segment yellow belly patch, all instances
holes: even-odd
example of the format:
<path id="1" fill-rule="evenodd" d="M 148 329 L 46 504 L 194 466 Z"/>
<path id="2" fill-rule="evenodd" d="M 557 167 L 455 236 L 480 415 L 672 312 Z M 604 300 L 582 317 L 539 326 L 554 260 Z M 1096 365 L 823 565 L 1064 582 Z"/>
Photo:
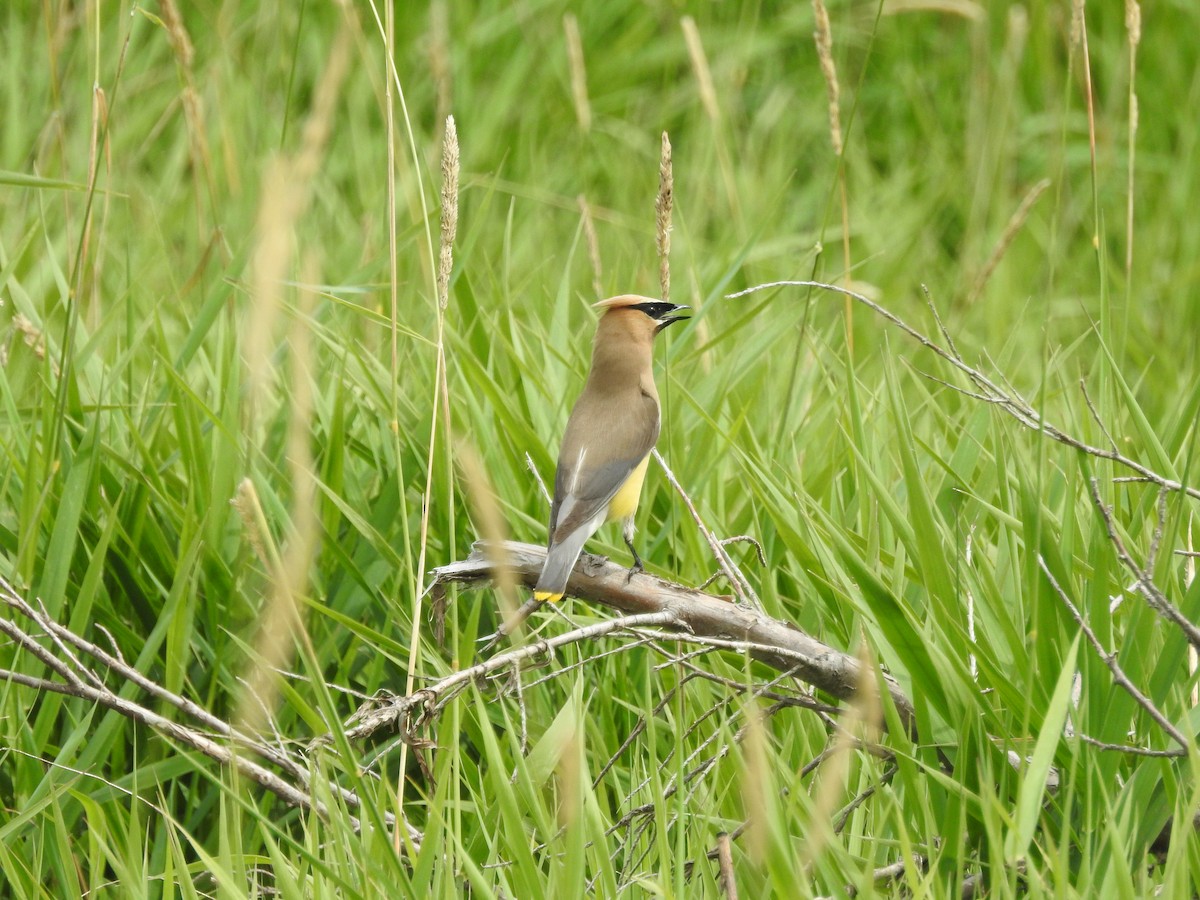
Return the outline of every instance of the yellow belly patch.
<path id="1" fill-rule="evenodd" d="M 640 499 L 640 494 L 648 466 L 649 456 L 647 456 L 633 471 L 625 482 L 618 490 L 611 500 L 607 510 L 605 521 L 609 522 L 630 517 L 635 513 Z"/>
<path id="2" fill-rule="evenodd" d="M 562 599 L 564 595 L 561 593 L 556 593 L 541 591 L 535 591 L 533 595 L 534 599 L 539 602 L 556 602 Z"/>

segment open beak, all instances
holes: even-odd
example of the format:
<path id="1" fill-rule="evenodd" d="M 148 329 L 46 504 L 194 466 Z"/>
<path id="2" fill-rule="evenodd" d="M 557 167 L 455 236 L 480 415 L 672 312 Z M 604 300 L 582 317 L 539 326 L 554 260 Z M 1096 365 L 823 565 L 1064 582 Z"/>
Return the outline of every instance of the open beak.
<path id="1" fill-rule="evenodd" d="M 685 320 L 690 318 L 690 316 L 684 315 L 669 315 L 659 319 L 655 332 L 656 334 L 675 322 Z M 691 308 L 685 305 L 676 305 L 672 311 L 685 310 Z"/>

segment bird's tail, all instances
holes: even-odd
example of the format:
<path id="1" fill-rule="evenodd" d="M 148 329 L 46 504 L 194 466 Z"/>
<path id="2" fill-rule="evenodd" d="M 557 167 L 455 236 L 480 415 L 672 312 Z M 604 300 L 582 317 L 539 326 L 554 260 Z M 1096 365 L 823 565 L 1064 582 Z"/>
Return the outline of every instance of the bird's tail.
<path id="1" fill-rule="evenodd" d="M 539 601 L 557 602 L 564 595 L 567 583 L 585 543 L 590 536 L 589 529 L 581 526 L 561 541 L 550 546 L 542 572 L 534 590 L 534 598 Z"/>

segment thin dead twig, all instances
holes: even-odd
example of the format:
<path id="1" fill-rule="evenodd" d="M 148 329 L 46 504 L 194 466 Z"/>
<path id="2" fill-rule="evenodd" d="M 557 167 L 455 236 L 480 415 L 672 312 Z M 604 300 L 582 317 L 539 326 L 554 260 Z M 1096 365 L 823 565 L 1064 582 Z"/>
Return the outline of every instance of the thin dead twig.
<path id="1" fill-rule="evenodd" d="M 659 452 L 656 448 L 652 453 L 672 486 L 683 500 L 692 517 L 709 546 L 721 570 L 726 576 L 739 601 L 752 605 L 758 612 L 763 612 L 761 602 L 745 577 L 729 555 L 722 542 L 704 523 L 695 505 Z"/>
<path id="2" fill-rule="evenodd" d="M 1157 758 L 1176 758 L 1188 756 L 1188 751 L 1182 748 L 1166 749 L 1152 749 L 1101 741 L 1084 733 L 1075 732 L 1075 736 L 1084 742 L 1102 751 L 1119 752 L 1134 756 L 1139 756 Z"/>
<path id="3" fill-rule="evenodd" d="M 1151 573 L 1139 566 L 1129 553 L 1117 531 L 1111 508 L 1106 505 L 1101 496 L 1097 479 L 1091 478 L 1089 482 L 1091 497 L 1104 522 L 1109 539 L 1115 550 L 1120 561 L 1135 578 L 1135 586 L 1149 605 L 1181 630 L 1192 646 L 1200 650 L 1200 629 L 1185 616 L 1165 595 L 1153 580 Z M 1161 538 L 1161 523 L 1156 529 L 1156 535 L 1152 542 L 1154 553 Z"/>
<path id="4" fill-rule="evenodd" d="M 1038 555 L 1039 566 L 1054 591 L 1079 626 L 1097 654 L 1112 674 L 1114 683 L 1127 692 L 1142 709 L 1146 711 L 1167 735 L 1187 751 L 1193 746 L 1193 742 L 1186 737 L 1128 677 L 1116 659 L 1116 653 L 1107 651 L 1082 614 L 1053 575 L 1043 557 Z"/>
<path id="5" fill-rule="evenodd" d="M 877 792 L 880 787 L 890 782 L 898 771 L 898 765 L 892 764 L 884 772 L 878 781 L 870 785 L 854 797 L 836 816 L 833 823 L 833 834 L 840 834 L 847 824 L 852 813 Z"/>
<path id="6" fill-rule="evenodd" d="M 1046 419 L 1009 385 L 1003 389 L 977 368 L 973 367 L 883 306 L 852 290 L 823 282 L 796 280 L 765 283 L 728 295 L 726 299 L 734 299 L 764 290 L 788 286 L 818 288 L 846 296 L 867 307 L 967 376 L 990 402 L 1002 409 L 1023 426 L 1088 455 L 1113 462 L 1136 473 L 1146 480 L 1172 492 L 1179 492 L 1200 500 L 1200 488 L 1192 487 L 1158 473 L 1141 463 L 1115 450 L 1107 450 L 1093 446 L 1064 431 Z"/>
<path id="7" fill-rule="evenodd" d="M 1109 443 L 1113 451 L 1117 451 L 1117 444 L 1108 430 L 1091 398 L 1087 388 L 1086 381 L 1082 378 L 1079 379 L 1079 387 L 1091 415 L 1093 419 Z"/>
<path id="8" fill-rule="evenodd" d="M 967 299 L 968 304 L 975 302 L 982 293 L 987 282 L 1022 228 L 1034 204 L 1051 185 L 1050 179 L 1044 178 L 1033 185 L 1026 194 L 1008 222 L 992 252 L 979 273 Z"/>
<path id="9" fill-rule="evenodd" d="M 385 728 L 398 728 L 409 738 L 435 714 L 440 706 L 477 679 L 489 677 L 497 672 L 549 654 L 560 647 L 638 626 L 678 624 L 676 615 L 669 610 L 660 610 L 652 613 L 631 615 L 587 626 L 550 638 L 533 641 L 526 645 L 497 655 L 475 665 L 458 671 L 408 695 L 391 698 L 380 703 L 371 700 L 350 719 L 356 724 L 346 730 L 346 737 L 351 740 L 362 740 Z M 314 741 L 314 745 L 329 743 L 332 735 L 321 735 Z"/>
<path id="10" fill-rule="evenodd" d="M 898 881 L 913 867 L 918 871 L 924 871 L 927 865 L 927 859 L 915 853 L 909 860 L 899 860 L 886 866 L 875 868 L 872 872 L 872 881 L 878 886 L 889 882 Z M 858 890 L 855 885 L 849 884 L 844 887 L 846 894 L 850 897 L 857 897 Z M 826 900 L 826 898 L 817 898 L 817 900 Z"/>
<path id="11" fill-rule="evenodd" d="M 13 639 L 21 649 L 36 658 L 64 681 L 58 682 L 8 670 L 0 670 L 0 679 L 37 690 L 50 691 L 84 700 L 112 710 L 210 758 L 219 764 L 234 767 L 241 775 L 268 790 L 288 804 L 312 810 L 324 818 L 332 817 L 332 809 L 315 795 L 308 764 L 279 747 L 272 747 L 245 735 L 197 705 L 151 681 L 123 661 L 55 621 L 44 611 L 32 607 L 7 580 L 0 576 L 0 599 L 8 608 L 35 623 L 68 660 L 61 659 L 12 619 L 0 616 L 0 631 Z M 198 722 L 218 737 L 185 723 L 173 721 L 111 690 L 97 672 L 86 679 L 79 674 L 86 668 L 81 658 L 68 645 L 97 661 L 118 678 L 134 684 Z M 356 793 L 332 783 L 327 788 L 349 808 L 357 808 L 362 804 Z M 418 848 L 423 835 L 405 822 L 410 840 Z M 361 825 L 356 817 L 348 814 L 348 820 L 356 829 Z M 388 813 L 384 820 L 394 825 L 395 817 Z M 271 769 L 268 764 L 284 771 L 286 778 Z M 262 759 L 259 763 L 243 750 Z"/>

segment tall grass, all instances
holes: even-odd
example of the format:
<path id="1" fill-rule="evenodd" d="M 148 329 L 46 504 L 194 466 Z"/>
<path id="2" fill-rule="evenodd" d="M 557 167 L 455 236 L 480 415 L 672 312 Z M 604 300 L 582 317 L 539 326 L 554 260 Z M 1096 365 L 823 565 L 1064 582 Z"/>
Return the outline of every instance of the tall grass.
<path id="1" fill-rule="evenodd" d="M 108 709 L 7 681 L 0 685 L 0 896 L 123 896 L 719 896 L 717 835 L 730 832 L 732 875 L 741 896 L 957 895 L 976 878 L 995 896 L 1183 896 L 1200 880 L 1197 761 L 1103 750 L 1079 738 L 1160 750 L 1175 747 L 1087 644 L 1047 571 L 1138 687 L 1188 736 L 1197 730 L 1186 641 L 1134 594 L 1089 488 L 1094 477 L 1121 539 L 1165 591 L 1194 622 L 1200 614 L 1193 564 L 1196 500 L 1159 493 L 1116 465 L 1042 438 L 963 391 L 963 378 L 861 307 L 849 321 L 835 295 L 786 289 L 729 301 L 724 295 L 769 280 L 843 277 L 934 335 L 924 284 L 965 359 L 1011 384 L 1062 429 L 1194 486 L 1200 375 L 1193 344 L 1200 307 L 1197 141 L 1199 11 L 1184 3 L 1143 9 L 1135 42 L 1119 5 L 1087 7 L 1085 58 L 1067 4 L 829 4 L 845 145 L 831 151 L 829 99 L 808 4 L 567 4 L 433 1 L 385 10 L 366 4 L 7 4 L 0 16 L 0 572 L 59 620 L 220 717 L 252 722 L 289 749 L 332 731 L 332 742 L 309 753 L 315 785 L 336 781 L 364 799 L 355 811 L 318 786 L 328 817 L 289 807 L 234 772 Z M 673 156 L 672 298 L 697 312 L 659 340 L 664 457 L 714 530 L 760 540 L 767 565 L 731 544 L 768 612 L 893 672 L 917 705 L 918 739 L 890 727 L 881 757 L 838 735 L 813 711 L 772 701 L 795 686 L 734 653 L 680 660 L 672 643 L 581 645 L 505 684 L 480 684 L 439 712 L 408 747 L 348 742 L 341 726 L 366 697 L 461 670 L 499 619 L 499 598 L 490 590 L 421 599 L 429 568 L 464 555 L 496 508 L 513 538 L 543 541 L 547 505 L 525 459 L 548 481 L 565 417 L 585 375 L 595 295 L 658 289 L 655 204 L 664 131 Z M 639 547 L 651 571 L 696 585 L 716 568 L 710 549 L 654 466 L 642 497 Z M 446 115 L 457 123 L 462 169 L 448 304 L 439 303 L 435 242 Z M 45 665 L 5 643 L 0 668 L 49 678 Z M 424 832 L 420 848 L 393 845 L 393 813 Z M 877 886 L 874 871 L 917 855 L 928 862 Z M 264 620 L 287 625 L 285 653 L 261 642 Z M 838 253 L 818 245 L 825 221 L 847 223 Z M 319 99 L 341 51 L 346 68 L 328 108 Z M 269 179 L 297 158 L 313 162 L 296 183 Z M 567 602 L 562 613 L 584 623 L 605 613 Z M 623 560 L 615 530 L 592 546 Z M 154 706 L 131 685 L 109 686 Z"/>

